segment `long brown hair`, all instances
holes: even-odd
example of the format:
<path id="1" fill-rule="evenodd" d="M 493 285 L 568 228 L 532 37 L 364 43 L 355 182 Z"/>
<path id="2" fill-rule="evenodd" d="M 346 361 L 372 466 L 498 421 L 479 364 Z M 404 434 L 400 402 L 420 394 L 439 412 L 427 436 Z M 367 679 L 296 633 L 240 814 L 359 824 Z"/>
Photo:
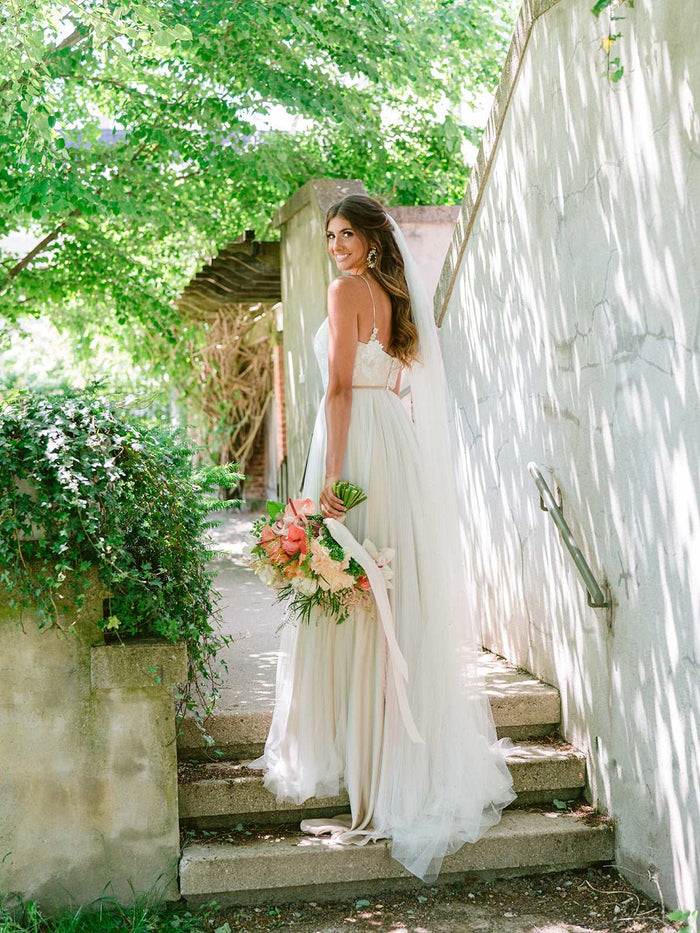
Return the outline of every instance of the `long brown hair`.
<path id="1" fill-rule="evenodd" d="M 368 271 L 376 278 L 389 294 L 392 308 L 391 340 L 387 352 L 399 359 L 405 366 L 410 366 L 414 360 L 421 360 L 418 351 L 418 332 L 413 319 L 409 292 L 405 277 L 403 258 L 393 235 L 392 227 L 380 202 L 366 195 L 347 195 L 329 207 L 326 216 L 326 232 L 331 219 L 337 216 L 345 218 L 366 241 L 377 245 L 376 265 Z"/>

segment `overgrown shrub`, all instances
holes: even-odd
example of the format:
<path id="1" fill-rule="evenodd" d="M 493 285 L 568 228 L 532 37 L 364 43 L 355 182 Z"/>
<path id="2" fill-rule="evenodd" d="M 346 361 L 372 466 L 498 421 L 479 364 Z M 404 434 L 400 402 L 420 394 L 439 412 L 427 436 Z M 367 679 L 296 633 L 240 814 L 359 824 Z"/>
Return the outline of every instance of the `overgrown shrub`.
<path id="1" fill-rule="evenodd" d="M 213 510 L 240 504 L 241 499 L 222 501 L 213 494 L 214 486 L 235 487 L 243 477 L 236 464 L 193 472 L 192 445 L 180 431 L 148 424 L 129 413 L 129 401 L 105 396 L 94 386 L 82 391 L 17 392 L 0 399 L 0 581 L 17 613 L 30 608 L 38 614 L 39 626 L 64 626 L 61 608 L 69 598 L 80 615 L 89 583 L 88 571 L 93 567 L 110 592 L 109 609 L 100 623 L 108 638 L 145 635 L 186 642 L 188 653 L 188 681 L 178 698 L 178 716 L 192 709 L 199 722 L 211 712 L 218 694 L 213 664 L 218 651 L 232 640 L 219 630 L 221 619 L 208 561 L 215 555 L 206 531 L 216 523 L 208 517 Z"/>

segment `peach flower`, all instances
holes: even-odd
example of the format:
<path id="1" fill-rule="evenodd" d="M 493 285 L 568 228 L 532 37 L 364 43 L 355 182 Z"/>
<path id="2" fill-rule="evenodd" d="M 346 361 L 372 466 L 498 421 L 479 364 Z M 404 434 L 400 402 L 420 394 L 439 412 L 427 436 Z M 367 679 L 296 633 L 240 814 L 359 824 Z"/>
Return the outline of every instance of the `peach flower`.
<path id="1" fill-rule="evenodd" d="M 321 589 L 335 591 L 354 586 L 355 578 L 350 574 L 345 572 L 350 562 L 350 558 L 346 555 L 342 561 L 337 561 L 331 557 L 330 552 L 315 537 L 311 541 L 310 550 L 311 548 L 310 569 L 320 576 L 319 585 Z"/>
<path id="2" fill-rule="evenodd" d="M 277 534 L 273 530 L 269 525 L 265 525 L 262 530 L 261 535 L 261 544 L 271 561 L 279 561 L 284 559 L 285 555 L 283 548 L 283 539 Z"/>
<path id="3" fill-rule="evenodd" d="M 297 574 L 299 570 L 299 561 L 295 558 L 285 565 L 280 568 L 285 577 L 290 578 L 294 578 Z"/>

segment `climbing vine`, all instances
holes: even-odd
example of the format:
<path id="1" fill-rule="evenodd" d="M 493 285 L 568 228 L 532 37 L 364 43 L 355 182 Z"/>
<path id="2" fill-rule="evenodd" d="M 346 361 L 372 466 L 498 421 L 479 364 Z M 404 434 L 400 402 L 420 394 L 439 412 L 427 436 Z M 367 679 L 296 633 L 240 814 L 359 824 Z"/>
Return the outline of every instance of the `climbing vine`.
<path id="1" fill-rule="evenodd" d="M 601 45 L 606 54 L 606 70 L 603 75 L 613 82 L 619 82 L 624 72 L 624 67 L 621 63 L 619 55 L 610 55 L 615 43 L 622 35 L 620 31 L 615 31 L 617 22 L 627 18 L 623 16 L 615 15 L 613 11 L 620 9 L 625 3 L 628 8 L 634 8 L 634 0 L 598 0 L 590 10 L 597 18 L 605 9 L 609 11 L 608 28 L 608 34 L 601 39 Z"/>

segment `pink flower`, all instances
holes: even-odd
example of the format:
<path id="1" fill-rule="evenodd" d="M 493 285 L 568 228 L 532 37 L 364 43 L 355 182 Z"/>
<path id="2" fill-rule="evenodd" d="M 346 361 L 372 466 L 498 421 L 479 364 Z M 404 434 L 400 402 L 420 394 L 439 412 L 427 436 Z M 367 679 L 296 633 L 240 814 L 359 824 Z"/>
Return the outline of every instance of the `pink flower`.
<path id="1" fill-rule="evenodd" d="M 316 513 L 316 506 L 312 499 L 308 498 L 304 499 L 290 499 L 285 508 L 283 518 L 285 523 L 294 522 L 297 518 Z"/>
<path id="2" fill-rule="evenodd" d="M 291 556 L 300 553 L 306 555 L 308 548 L 307 538 L 305 529 L 295 524 L 290 524 L 287 531 L 286 537 L 282 538 L 282 546 L 286 554 Z"/>

